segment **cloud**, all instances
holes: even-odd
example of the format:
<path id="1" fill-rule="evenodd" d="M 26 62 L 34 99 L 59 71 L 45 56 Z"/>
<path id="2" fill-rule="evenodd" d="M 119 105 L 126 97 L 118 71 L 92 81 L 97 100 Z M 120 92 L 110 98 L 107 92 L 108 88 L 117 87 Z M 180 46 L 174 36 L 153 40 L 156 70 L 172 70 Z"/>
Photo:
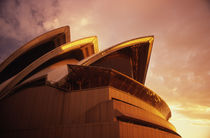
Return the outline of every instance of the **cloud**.
<path id="1" fill-rule="evenodd" d="M 188 103 L 186 100 L 186 103 L 182 103 L 178 102 L 176 103 L 170 104 L 170 108 L 172 111 L 172 117 L 169 121 L 176 127 L 179 134 L 184 138 L 198 138 L 196 137 L 208 138 L 208 136 L 210 128 L 210 120 L 209 116 L 210 112 L 210 107 L 208 106 L 199 105 L 194 103 Z"/>
<path id="2" fill-rule="evenodd" d="M 172 105 L 173 110 L 174 110 L 180 114 L 181 114 L 192 120 L 198 120 L 203 124 L 201 125 L 206 124 L 210 126 L 210 107 L 208 106 L 197 105 L 197 104 L 186 103 L 184 104 L 180 104 L 173 106 Z M 199 124 L 198 122 L 194 122 L 194 124 Z"/>
<path id="3" fill-rule="evenodd" d="M 60 27 L 57 25 L 50 25 L 53 27 L 49 27 L 49 21 L 54 19 L 54 18 L 57 14 L 58 10 L 56 6 L 58 3 L 58 1 L 44 1 L 36 2 L 38 1 L 16 0 L 12 0 L 10 1 L 5 1 L 1 2 L 0 13 L 0 21 L 1 31 L 0 35 L 1 41 L 0 40 L 1 52 L 1 60 L 5 59 L 11 52 L 15 50 L 22 45 L 33 38 L 45 32 L 50 29 L 54 29 L 56 27 Z M 18 43 L 13 43 L 13 42 L 17 42 Z M 11 41 L 7 40 L 12 40 L 12 43 Z"/>

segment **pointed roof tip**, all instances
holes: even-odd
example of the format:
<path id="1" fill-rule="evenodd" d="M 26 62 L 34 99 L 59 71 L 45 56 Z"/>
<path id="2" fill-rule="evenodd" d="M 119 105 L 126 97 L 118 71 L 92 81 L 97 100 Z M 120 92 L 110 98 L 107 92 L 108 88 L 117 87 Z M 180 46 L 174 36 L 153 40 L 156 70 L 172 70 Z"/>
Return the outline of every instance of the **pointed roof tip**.
<path id="1" fill-rule="evenodd" d="M 61 28 L 65 29 L 69 29 L 70 31 L 70 26 L 68 25 L 64 25 L 66 26 L 62 26 L 57 28 L 51 29 L 51 31 L 54 30 L 61 29 Z"/>

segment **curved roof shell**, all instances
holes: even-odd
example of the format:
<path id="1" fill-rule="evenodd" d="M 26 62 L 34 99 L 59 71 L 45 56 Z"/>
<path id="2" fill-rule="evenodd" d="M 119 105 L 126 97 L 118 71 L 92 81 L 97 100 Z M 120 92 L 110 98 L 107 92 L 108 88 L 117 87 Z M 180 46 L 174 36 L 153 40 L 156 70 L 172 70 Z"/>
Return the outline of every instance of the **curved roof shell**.
<path id="1" fill-rule="evenodd" d="M 150 36 L 146 37 L 142 37 L 123 42 L 105 50 L 80 62 L 78 65 L 95 66 L 100 66 L 114 69 L 133 78 L 143 84 L 145 83 L 146 76 L 150 58 L 154 38 L 153 36 Z"/>
<path id="2" fill-rule="evenodd" d="M 1 99 L 10 93 L 15 86 L 20 83 L 24 80 L 28 78 L 34 74 L 37 73 L 43 69 L 46 68 L 54 63 L 64 59 L 67 55 L 67 58 L 74 58 L 80 60 L 85 58 L 93 54 L 98 52 L 98 44 L 97 37 L 93 36 L 94 37 L 89 37 L 81 39 L 71 42 L 65 44 L 61 46 L 54 49 L 40 57 L 33 62 L 16 75 L 15 77 L 6 83 L 8 84 L 1 84 L 5 86 L 1 89 L 0 98 Z M 71 56 L 72 52 L 76 52 L 73 55 L 73 57 Z M 52 60 L 58 57 L 62 57 L 57 59 L 53 61 Z M 46 63 L 47 63 L 46 66 L 41 66 L 45 64 Z"/>
<path id="3" fill-rule="evenodd" d="M 64 27 L 59 28 L 48 32 L 41 35 L 32 40 L 21 47 L 17 50 L 4 61 L 0 64 L 0 83 L 1 83 L 6 80 L 7 80 L 22 70 L 38 58 L 57 47 L 68 42 L 70 42 L 70 29 L 68 26 L 64 26 Z"/>

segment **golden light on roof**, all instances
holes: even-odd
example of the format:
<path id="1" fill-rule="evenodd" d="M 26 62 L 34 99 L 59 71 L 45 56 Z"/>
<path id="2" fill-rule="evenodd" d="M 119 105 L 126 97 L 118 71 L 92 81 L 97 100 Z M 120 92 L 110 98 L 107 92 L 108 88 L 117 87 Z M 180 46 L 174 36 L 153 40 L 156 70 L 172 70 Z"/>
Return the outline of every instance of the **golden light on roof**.
<path id="1" fill-rule="evenodd" d="M 95 36 L 91 36 L 93 37 L 89 37 L 74 41 L 66 44 L 62 46 L 61 45 L 61 50 L 64 51 L 69 50 L 75 47 L 75 46 L 78 47 L 78 45 L 82 46 L 86 44 L 93 44 L 94 48 L 94 52 L 97 53 L 98 51 L 98 44 L 97 37 Z"/>
<path id="2" fill-rule="evenodd" d="M 153 36 L 149 36 L 147 37 L 139 38 L 128 41 L 118 44 L 118 45 L 113 47 L 112 50 L 119 49 L 119 48 L 133 45 L 141 43 L 143 43 L 147 42 L 152 43 L 154 41 L 154 37 Z"/>
<path id="3" fill-rule="evenodd" d="M 149 64 L 149 60 L 151 52 L 152 44 L 153 46 L 154 37 L 152 36 L 148 36 L 146 37 L 142 37 L 126 41 L 119 44 L 113 46 L 105 50 L 98 53 L 95 54 L 97 55 L 91 56 L 90 57 L 85 59 L 78 63 L 80 65 L 88 65 L 92 63 L 102 57 L 100 56 L 103 55 L 101 56 L 106 56 L 106 55 L 118 50 L 126 47 L 132 46 L 137 44 L 144 43 L 148 42 L 150 47 L 148 53 L 148 59 L 147 64 Z"/>

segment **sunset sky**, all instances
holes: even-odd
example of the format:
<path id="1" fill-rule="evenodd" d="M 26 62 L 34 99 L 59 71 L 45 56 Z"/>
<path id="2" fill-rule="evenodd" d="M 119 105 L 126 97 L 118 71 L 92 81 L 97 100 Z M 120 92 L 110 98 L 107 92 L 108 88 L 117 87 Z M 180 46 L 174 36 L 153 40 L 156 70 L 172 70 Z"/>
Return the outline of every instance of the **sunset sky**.
<path id="1" fill-rule="evenodd" d="M 121 42 L 127 40 L 138 37 L 150 35 L 154 35 L 155 39 L 154 43 L 148 72 L 146 82 L 146 86 L 153 90 L 167 102 L 172 112 L 172 117 L 170 120 L 175 126 L 179 134 L 184 138 L 210 138 L 210 45 L 210 0 L 118 0 L 0 0 L 0 63 L 22 45 L 28 41 L 41 34 L 48 31 L 65 25 L 69 25 L 71 29 L 71 39 L 75 40 L 80 38 L 94 35 L 98 36 L 99 42 L 99 49 L 102 50 Z"/>

